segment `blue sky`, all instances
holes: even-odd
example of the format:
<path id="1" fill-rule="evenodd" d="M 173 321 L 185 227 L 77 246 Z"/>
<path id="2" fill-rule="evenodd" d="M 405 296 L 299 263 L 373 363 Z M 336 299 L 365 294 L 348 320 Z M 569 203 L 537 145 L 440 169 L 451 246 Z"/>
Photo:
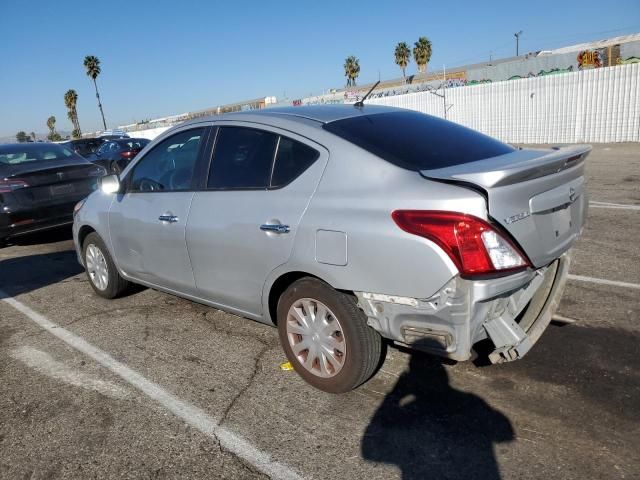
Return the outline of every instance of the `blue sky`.
<path id="1" fill-rule="evenodd" d="M 87 53 L 98 56 L 103 64 L 98 83 L 109 128 L 138 120 L 206 108 L 225 103 L 270 95 L 295 98 L 344 85 L 342 66 L 345 57 L 353 53 L 361 60 L 360 83 L 400 75 L 393 61 L 393 48 L 398 41 L 414 42 L 421 34 L 429 37 L 434 47 L 429 69 L 435 70 L 488 59 L 491 51 L 496 58 L 515 54 L 514 32 L 522 29 L 521 52 L 545 49 L 640 31 L 640 1 L 474 1 L 440 2 L 414 1 L 241 1 L 226 2 L 178 0 L 86 2 L 65 1 L 53 2 L 0 0 L 0 136 L 12 135 L 19 130 L 45 132 L 47 116 L 56 115 L 58 129 L 71 130 L 62 98 L 68 88 L 78 91 L 78 114 L 83 131 L 97 130 L 100 120 L 92 84 L 83 69 L 82 60 Z"/>

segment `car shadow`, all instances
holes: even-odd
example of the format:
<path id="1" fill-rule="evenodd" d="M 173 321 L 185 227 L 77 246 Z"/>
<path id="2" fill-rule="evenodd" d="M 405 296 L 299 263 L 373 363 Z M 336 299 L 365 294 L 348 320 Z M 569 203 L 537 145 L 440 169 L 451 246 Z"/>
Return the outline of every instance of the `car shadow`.
<path id="1" fill-rule="evenodd" d="M 59 227 L 49 230 L 26 234 L 10 238 L 7 241 L 8 246 L 32 246 L 42 244 L 48 244 L 71 240 L 73 237 L 71 225 L 67 226 Z"/>
<path id="2" fill-rule="evenodd" d="M 7 296 L 11 297 L 37 290 L 69 279 L 84 271 L 83 267 L 77 261 L 75 251 L 71 250 L 60 251 L 17 257 L 0 260 L 0 299 Z"/>
<path id="3" fill-rule="evenodd" d="M 479 396 L 458 390 L 450 385 L 445 363 L 441 359 L 415 351 L 411 357 L 409 367 L 398 379 L 393 389 L 385 398 L 373 416 L 363 437 L 361 448 L 363 458 L 369 461 L 398 466 L 405 480 L 432 478 L 463 479 L 500 479 L 500 474 L 494 452 L 495 444 L 514 440 L 514 431 L 508 418 L 490 406 Z"/>

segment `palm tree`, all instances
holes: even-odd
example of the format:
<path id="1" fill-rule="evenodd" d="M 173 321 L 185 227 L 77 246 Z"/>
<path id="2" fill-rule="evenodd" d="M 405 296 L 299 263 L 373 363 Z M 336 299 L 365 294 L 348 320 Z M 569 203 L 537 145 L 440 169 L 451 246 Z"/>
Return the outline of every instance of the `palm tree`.
<path id="1" fill-rule="evenodd" d="M 65 104 L 69 110 L 68 117 L 71 121 L 73 125 L 73 129 L 72 136 L 75 138 L 79 138 L 81 135 L 81 131 L 78 118 L 77 111 L 77 102 L 78 96 L 75 90 L 71 89 L 65 93 L 64 98 Z"/>
<path id="2" fill-rule="evenodd" d="M 96 92 L 96 97 L 98 101 L 98 105 L 100 110 L 103 122 L 104 129 L 107 130 L 106 122 L 103 111 L 97 86 L 96 80 L 101 72 L 100 61 L 96 56 L 89 55 L 84 58 L 84 64 L 86 71 L 86 73 L 93 81 Z"/>
<path id="3" fill-rule="evenodd" d="M 360 70 L 359 60 L 355 56 L 351 55 L 345 61 L 344 67 L 345 73 L 346 78 L 347 76 L 347 86 L 356 86 L 356 78 L 358 77 Z"/>
<path id="4" fill-rule="evenodd" d="M 47 126 L 49 129 L 49 134 L 47 135 L 47 139 L 51 141 L 58 141 L 62 140 L 62 138 L 55 130 L 55 126 L 56 120 L 55 116 L 50 116 L 47 120 Z"/>
<path id="5" fill-rule="evenodd" d="M 401 69 L 403 78 L 403 82 L 406 83 L 406 79 L 405 70 L 411 59 L 411 52 L 409 47 L 406 42 L 399 42 L 395 49 L 395 62 Z"/>
<path id="6" fill-rule="evenodd" d="M 56 120 L 55 116 L 50 116 L 47 120 L 47 126 L 49 129 L 49 137 L 53 136 L 55 132 L 55 126 Z"/>
<path id="7" fill-rule="evenodd" d="M 418 65 L 418 72 L 426 72 L 427 68 L 427 65 L 430 60 L 432 53 L 432 45 L 427 37 L 420 37 L 417 42 L 415 42 L 413 50 L 413 55 L 417 65 Z"/>

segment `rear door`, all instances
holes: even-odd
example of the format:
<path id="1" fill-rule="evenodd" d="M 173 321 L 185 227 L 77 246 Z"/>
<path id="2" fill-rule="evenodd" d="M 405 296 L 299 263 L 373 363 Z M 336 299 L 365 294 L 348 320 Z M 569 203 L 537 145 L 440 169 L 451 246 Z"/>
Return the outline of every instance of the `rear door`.
<path id="1" fill-rule="evenodd" d="M 322 147 L 290 132 L 282 132 L 277 129 L 239 122 L 219 124 L 212 159 L 203 190 L 195 193 L 187 227 L 187 244 L 192 263 L 196 285 L 200 295 L 213 302 L 251 316 L 260 316 L 262 312 L 262 289 L 267 275 L 274 269 L 288 260 L 300 220 L 320 179 L 328 158 L 328 152 Z"/>
<path id="2" fill-rule="evenodd" d="M 153 284 L 181 292 L 192 294 L 195 290 L 195 284 L 185 240 L 186 225 L 193 196 L 193 184 L 197 181 L 196 164 L 206 142 L 208 127 L 191 127 L 183 129 L 163 140 L 145 154 L 124 176 L 125 193 L 118 195 L 109 212 L 109 229 L 115 257 L 120 268 L 128 275 Z"/>

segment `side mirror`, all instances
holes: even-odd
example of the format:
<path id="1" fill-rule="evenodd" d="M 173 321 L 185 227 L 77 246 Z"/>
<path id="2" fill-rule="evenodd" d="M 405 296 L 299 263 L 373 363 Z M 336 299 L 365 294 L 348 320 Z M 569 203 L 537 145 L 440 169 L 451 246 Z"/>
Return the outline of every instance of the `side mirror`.
<path id="1" fill-rule="evenodd" d="M 98 179 L 98 186 L 100 190 L 104 193 L 109 194 L 118 193 L 121 188 L 121 184 L 117 175 L 108 175 Z"/>

